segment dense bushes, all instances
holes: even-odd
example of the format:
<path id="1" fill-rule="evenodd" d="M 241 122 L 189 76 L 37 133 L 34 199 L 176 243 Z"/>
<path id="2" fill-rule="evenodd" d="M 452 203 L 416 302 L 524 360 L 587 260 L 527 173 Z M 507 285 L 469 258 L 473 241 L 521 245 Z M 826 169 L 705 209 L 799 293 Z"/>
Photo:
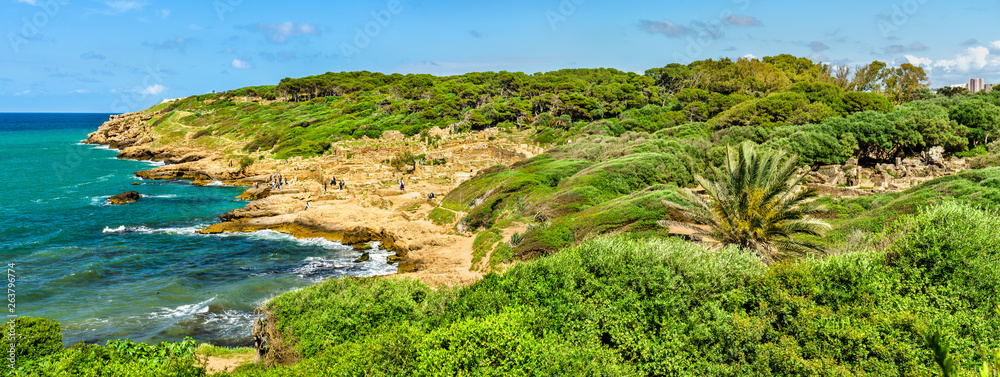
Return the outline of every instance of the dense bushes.
<path id="1" fill-rule="evenodd" d="M 838 374 L 843 375 L 929 375 L 937 369 L 921 334 L 934 326 L 954 334 L 953 353 L 959 366 L 967 368 L 981 364 L 976 343 L 991 349 L 1000 344 L 1000 319 L 992 311 L 998 297 L 1000 220 L 994 214 L 958 204 L 946 204 L 905 219 L 879 239 L 889 246 L 887 251 L 866 250 L 820 259 L 808 259 L 765 268 L 753 255 L 729 248 L 711 251 L 677 240 L 632 240 L 622 236 L 592 240 L 537 261 L 519 264 L 502 275 L 491 274 L 472 286 L 432 291 L 413 281 L 379 279 L 330 282 L 279 297 L 271 303 L 286 332 L 308 359 L 286 370 L 291 374 L 314 370 L 383 374 L 497 374 L 760 375 Z M 330 344 L 316 354 L 314 344 Z"/>

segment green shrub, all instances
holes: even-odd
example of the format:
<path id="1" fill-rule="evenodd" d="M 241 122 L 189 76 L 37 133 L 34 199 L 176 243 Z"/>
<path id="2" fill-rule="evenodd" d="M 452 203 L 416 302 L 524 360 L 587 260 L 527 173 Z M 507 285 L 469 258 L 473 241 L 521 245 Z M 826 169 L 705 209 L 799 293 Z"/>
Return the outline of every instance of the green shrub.
<path id="1" fill-rule="evenodd" d="M 4 346 L 5 361 L 1 363 L 0 371 L 7 374 L 10 362 L 8 345 L 14 344 L 14 364 L 19 366 L 33 363 L 35 361 L 49 355 L 55 354 L 63 350 L 63 336 L 61 332 L 61 326 L 58 322 L 44 318 L 18 317 L 7 320 L 0 327 Z"/>

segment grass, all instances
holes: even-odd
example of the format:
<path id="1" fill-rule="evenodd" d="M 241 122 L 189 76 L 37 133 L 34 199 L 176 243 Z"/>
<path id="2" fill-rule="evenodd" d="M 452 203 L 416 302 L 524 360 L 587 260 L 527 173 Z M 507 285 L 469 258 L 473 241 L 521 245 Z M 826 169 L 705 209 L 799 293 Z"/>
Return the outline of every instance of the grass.
<path id="1" fill-rule="evenodd" d="M 473 243 L 472 265 L 471 265 L 470 270 L 478 270 L 480 262 L 493 248 L 502 237 L 499 231 L 495 229 L 490 229 L 481 232 L 477 235 Z"/>
<path id="2" fill-rule="evenodd" d="M 195 350 L 195 353 L 202 356 L 218 357 L 222 356 L 241 355 L 254 355 L 257 351 L 252 347 L 236 347 L 232 348 L 228 347 L 220 347 L 205 343 L 201 343 Z"/>
<path id="3" fill-rule="evenodd" d="M 435 224 L 441 226 L 452 225 L 455 221 L 456 213 L 447 209 L 440 207 L 436 207 L 428 214 L 428 218 Z"/>

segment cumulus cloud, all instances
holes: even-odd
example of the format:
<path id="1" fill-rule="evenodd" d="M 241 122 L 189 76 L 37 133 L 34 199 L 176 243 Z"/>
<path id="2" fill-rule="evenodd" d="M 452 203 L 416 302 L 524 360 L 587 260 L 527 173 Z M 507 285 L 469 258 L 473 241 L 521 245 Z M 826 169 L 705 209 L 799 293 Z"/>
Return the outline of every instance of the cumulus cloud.
<path id="1" fill-rule="evenodd" d="M 733 14 L 726 17 L 723 21 L 725 24 L 729 25 L 745 27 L 756 27 L 763 26 L 762 22 L 756 18 L 751 16 Z"/>
<path id="2" fill-rule="evenodd" d="M 990 42 L 989 47 L 992 50 L 996 51 L 1000 51 L 1000 41 L 992 41 L 994 42 Z"/>
<path id="3" fill-rule="evenodd" d="M 823 51 L 829 49 L 829 46 L 821 42 L 817 41 L 814 41 L 809 44 L 809 48 L 814 52 L 818 52 Z"/>
<path id="4" fill-rule="evenodd" d="M 966 49 L 966 51 L 960 54 L 953 59 L 939 60 L 934 63 L 933 67 L 940 67 L 948 71 L 957 70 L 961 72 L 967 72 L 971 70 L 978 70 L 984 68 L 989 62 L 988 58 L 990 53 L 986 47 L 978 46 Z"/>
<path id="5" fill-rule="evenodd" d="M 691 33 L 692 30 L 682 25 L 677 24 L 667 19 L 664 19 L 659 21 L 641 20 L 640 22 L 639 29 L 651 34 L 662 34 L 671 37 L 679 37 Z"/>
<path id="6" fill-rule="evenodd" d="M 976 46 L 967 48 L 952 58 L 948 59 L 940 59 L 936 60 L 928 58 L 911 55 L 903 56 L 912 64 L 917 65 L 931 69 L 940 68 L 947 72 L 954 72 L 967 73 L 981 70 L 987 67 L 993 68 L 1000 67 L 1000 57 L 995 56 L 991 56 L 990 49 L 983 46 Z"/>
<path id="7" fill-rule="evenodd" d="M 917 66 L 923 66 L 932 67 L 934 62 L 932 59 L 920 57 L 915 57 L 917 56 L 907 54 L 903 57 L 911 64 Z"/>
<path id="8" fill-rule="evenodd" d="M 253 64 L 252 63 L 247 60 L 249 59 L 234 58 L 236 59 L 233 59 L 231 64 L 233 68 L 240 69 L 250 69 L 254 68 Z"/>
<path id="9" fill-rule="evenodd" d="M 159 84 L 155 84 L 155 85 L 150 86 L 141 91 L 141 94 L 148 95 L 158 95 L 163 92 L 166 88 L 163 86 Z"/>
<path id="10" fill-rule="evenodd" d="M 753 54 L 747 54 L 742 57 L 748 59 L 754 60 L 752 59 L 757 59 L 757 56 Z"/>
<path id="11" fill-rule="evenodd" d="M 319 30 L 313 25 L 305 23 L 296 23 L 290 21 L 276 24 L 260 23 L 254 25 L 243 27 L 246 29 L 264 34 L 269 42 L 280 44 L 287 42 L 288 38 L 294 36 L 316 36 L 320 34 Z"/>

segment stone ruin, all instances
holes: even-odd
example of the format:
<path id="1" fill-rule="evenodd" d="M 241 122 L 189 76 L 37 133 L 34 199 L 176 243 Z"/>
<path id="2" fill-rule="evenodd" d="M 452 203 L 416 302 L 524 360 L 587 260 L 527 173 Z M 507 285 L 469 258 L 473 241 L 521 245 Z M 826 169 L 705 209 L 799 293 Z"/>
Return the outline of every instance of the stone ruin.
<path id="1" fill-rule="evenodd" d="M 848 197 L 869 195 L 873 193 L 902 191 L 925 182 L 936 178 L 955 174 L 969 169 L 968 160 L 959 158 L 945 159 L 943 155 L 944 149 L 935 146 L 919 157 L 903 158 L 896 158 L 894 163 L 878 163 L 873 166 L 860 166 L 857 158 L 851 158 L 843 165 L 826 165 L 810 170 L 804 179 L 807 186 L 819 189 L 821 195 L 831 195 L 835 197 Z"/>

